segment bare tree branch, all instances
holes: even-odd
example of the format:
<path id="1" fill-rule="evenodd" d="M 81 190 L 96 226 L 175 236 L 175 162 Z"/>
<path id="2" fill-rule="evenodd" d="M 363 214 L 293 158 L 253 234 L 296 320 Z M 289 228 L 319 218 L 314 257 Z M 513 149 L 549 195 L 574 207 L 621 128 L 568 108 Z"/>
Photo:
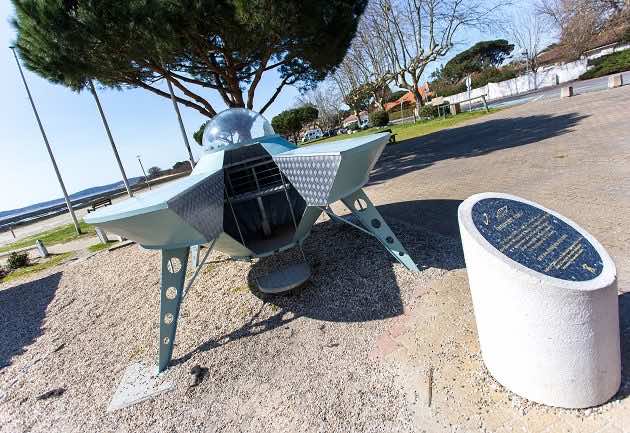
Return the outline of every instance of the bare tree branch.
<path id="1" fill-rule="evenodd" d="M 283 87 L 287 84 L 290 78 L 288 76 L 283 79 L 270 98 L 260 110 L 259 112 L 260 114 L 264 113 L 269 106 L 273 103 L 281 91 Z"/>
<path id="2" fill-rule="evenodd" d="M 533 13 L 523 13 L 514 17 L 507 29 L 508 33 L 523 56 L 529 69 L 534 73 L 534 86 L 537 87 L 536 76 L 537 72 L 540 67 L 539 56 L 544 48 L 543 43 L 543 38 L 546 32 L 544 24 L 539 14 Z"/>
<path id="3" fill-rule="evenodd" d="M 493 17 L 500 5 L 488 0 L 375 0 L 374 13 L 365 16 L 373 21 L 374 34 L 383 40 L 384 53 L 390 61 L 390 72 L 397 85 L 412 92 L 416 102 L 416 114 L 418 114 L 423 102 L 419 88 L 422 75 L 429 64 L 447 55 L 454 45 L 457 34 L 462 28 L 484 28 L 494 21 Z"/>
<path id="4" fill-rule="evenodd" d="M 176 101 L 188 107 L 196 110 L 205 116 L 212 117 L 216 115 L 216 111 L 211 107 L 208 109 L 204 107 L 189 100 L 176 96 Z M 133 80 L 128 82 L 131 83 L 129 84 L 138 86 L 150 91 L 160 96 L 170 99 L 170 94 L 159 89 L 149 85 L 140 80 Z"/>

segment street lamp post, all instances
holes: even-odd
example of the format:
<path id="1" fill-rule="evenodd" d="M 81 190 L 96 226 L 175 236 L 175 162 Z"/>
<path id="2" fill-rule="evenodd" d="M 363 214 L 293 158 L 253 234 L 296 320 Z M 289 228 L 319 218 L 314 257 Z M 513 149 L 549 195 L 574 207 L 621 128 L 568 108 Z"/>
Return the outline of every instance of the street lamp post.
<path id="1" fill-rule="evenodd" d="M 123 182 L 129 196 L 130 197 L 134 197 L 131 189 L 123 166 L 121 161 L 114 141 L 106 118 L 92 80 L 89 80 L 89 84 L 90 90 L 94 98 L 96 103 L 105 128 L 110 142 L 111 147 L 118 165 L 120 171 L 122 176 Z"/>
<path id="2" fill-rule="evenodd" d="M 137 158 L 142 171 L 145 179 L 145 183 L 147 184 L 149 190 L 151 190 L 151 186 L 147 175 L 142 163 L 140 155 L 137 155 Z"/>
<path id="3" fill-rule="evenodd" d="M 472 86 L 472 78 L 470 74 L 466 76 L 466 82 L 468 101 L 468 111 L 471 112 L 472 110 L 471 92 Z"/>
<path id="4" fill-rule="evenodd" d="M 64 199 L 72 219 L 77 234 L 82 234 L 81 229 L 65 187 L 49 143 L 35 105 L 16 53 L 14 46 L 9 47 L 12 51 L 21 77 L 31 105 L 44 141 L 48 153 L 64 197 Z"/>

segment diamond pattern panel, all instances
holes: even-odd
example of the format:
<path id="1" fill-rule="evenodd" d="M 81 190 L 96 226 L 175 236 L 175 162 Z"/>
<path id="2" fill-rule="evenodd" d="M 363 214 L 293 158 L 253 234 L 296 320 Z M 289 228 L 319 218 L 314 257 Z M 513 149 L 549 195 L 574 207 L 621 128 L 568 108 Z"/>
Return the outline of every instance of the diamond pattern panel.
<path id="1" fill-rule="evenodd" d="M 224 181 L 224 174 L 223 170 L 219 170 L 191 188 L 168 201 L 168 206 L 172 210 L 184 220 L 202 234 L 208 240 L 216 238 L 223 230 Z"/>
<path id="2" fill-rule="evenodd" d="M 341 160 L 341 155 L 315 155 L 311 156 L 290 156 L 273 158 L 278 166 L 297 190 L 309 206 L 326 206 L 328 203 L 328 198 L 334 182 Z"/>

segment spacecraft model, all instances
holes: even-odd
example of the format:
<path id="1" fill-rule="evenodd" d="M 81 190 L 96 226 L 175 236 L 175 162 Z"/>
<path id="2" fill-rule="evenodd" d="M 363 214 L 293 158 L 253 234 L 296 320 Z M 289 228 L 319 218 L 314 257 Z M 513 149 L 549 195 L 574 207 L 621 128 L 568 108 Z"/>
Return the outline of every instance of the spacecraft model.
<path id="1" fill-rule="evenodd" d="M 416 265 L 362 189 L 389 139 L 388 132 L 301 147 L 296 146 L 275 133 L 267 120 L 259 114 L 246 109 L 236 108 L 221 112 L 208 123 L 203 134 L 204 152 L 190 176 L 157 189 L 96 211 L 85 218 L 86 222 L 135 241 L 143 247 L 162 250 L 161 277 L 159 370 L 166 370 L 171 359 L 179 311 L 185 291 L 189 289 L 213 248 L 237 259 L 248 259 L 267 256 L 298 247 L 304 261 L 256 279 L 257 286 L 263 293 L 281 293 L 295 288 L 308 280 L 311 270 L 301 246 L 323 211 L 331 218 L 346 223 L 375 237 L 402 264 L 410 270 L 417 271 Z M 360 221 L 360 225 L 335 214 L 329 205 L 340 199 Z M 186 285 L 185 277 L 191 248 L 195 272 Z M 208 246 L 202 261 L 198 257 L 200 244 Z"/>

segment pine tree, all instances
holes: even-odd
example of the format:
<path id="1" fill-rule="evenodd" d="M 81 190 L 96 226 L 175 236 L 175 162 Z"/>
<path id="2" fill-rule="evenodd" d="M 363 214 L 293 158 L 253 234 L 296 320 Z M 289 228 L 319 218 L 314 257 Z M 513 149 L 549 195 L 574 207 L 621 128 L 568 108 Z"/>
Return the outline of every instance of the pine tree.
<path id="1" fill-rule="evenodd" d="M 254 108 L 254 95 L 264 73 L 276 69 L 279 73 L 279 82 L 270 99 L 256 109 L 263 113 L 286 85 L 294 85 L 304 89 L 311 88 L 341 62 L 355 33 L 358 21 L 368 0 L 317 0 L 305 2 L 297 0 L 34 0 L 12 0 L 16 10 L 14 24 L 18 32 L 16 44 L 26 67 L 49 80 L 81 91 L 88 80 L 93 79 L 110 88 L 139 87 L 165 97 L 170 95 L 155 84 L 166 77 L 183 96 L 178 97 L 179 102 L 209 117 L 217 113 L 204 94 L 209 90 L 218 92 L 227 106 Z"/>

